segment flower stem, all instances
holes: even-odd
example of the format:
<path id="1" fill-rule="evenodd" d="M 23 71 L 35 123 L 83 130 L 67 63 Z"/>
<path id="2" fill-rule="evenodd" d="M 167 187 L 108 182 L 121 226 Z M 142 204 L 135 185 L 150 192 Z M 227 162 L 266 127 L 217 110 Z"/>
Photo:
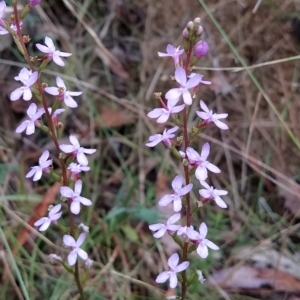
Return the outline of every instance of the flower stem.
<path id="1" fill-rule="evenodd" d="M 61 151 L 60 150 L 58 141 L 56 133 L 55 125 L 54 125 L 50 114 L 48 110 L 43 88 L 39 76 L 36 83 L 40 96 L 41 94 L 42 103 L 46 116 L 49 126 L 50 131 L 50 135 L 54 143 L 58 155 L 58 157 Z M 24 52 L 24 57 L 28 64 L 30 68 L 34 73 L 35 69 L 23 40 L 22 34 L 20 28 L 20 21 L 17 10 L 17 1 L 13 1 L 13 6 L 18 38 Z M 74 275 L 75 279 L 81 299 L 84 300 L 84 293 L 82 284 L 80 279 L 78 261 L 76 261 L 75 267 L 75 271 Z M 63 185 L 66 186 L 68 185 L 68 179 L 67 168 L 63 158 L 59 158 L 60 164 L 62 171 Z M 71 236 L 75 237 L 75 227 L 73 214 L 71 213 L 70 206 L 70 202 L 68 202 L 68 206 L 70 226 L 70 232 Z"/>
<path id="2" fill-rule="evenodd" d="M 183 115 L 183 131 L 184 151 L 186 154 L 186 150 L 189 145 L 188 128 L 187 119 L 188 111 L 186 107 L 185 107 L 182 113 Z M 190 191 L 186 196 L 186 226 L 190 227 L 191 223 L 191 215 L 192 217 L 190 198 Z M 181 300 L 185 300 L 188 284 L 187 276 L 186 274 L 186 270 L 184 270 L 182 274 L 182 281 Z M 187 53 L 187 57 L 185 63 L 185 68 L 187 74 L 189 70 L 190 59 L 192 51 L 192 45 L 191 43 L 189 49 Z M 187 261 L 188 257 L 188 242 L 185 242 L 182 249 L 182 257 L 183 261 Z M 190 182 L 190 177 L 189 170 L 188 166 L 184 166 L 185 182 L 187 186 Z"/>

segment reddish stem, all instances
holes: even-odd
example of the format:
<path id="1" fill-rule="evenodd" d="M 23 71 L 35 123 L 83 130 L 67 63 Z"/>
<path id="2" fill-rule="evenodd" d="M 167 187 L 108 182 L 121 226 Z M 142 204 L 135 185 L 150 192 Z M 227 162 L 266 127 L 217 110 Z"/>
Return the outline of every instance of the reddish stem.
<path id="1" fill-rule="evenodd" d="M 39 76 L 36 83 L 36 85 L 42 100 L 42 104 L 45 111 L 46 116 L 49 126 L 50 134 L 55 146 L 58 156 L 59 157 L 60 151 L 58 140 L 56 134 L 55 125 L 54 125 L 50 114 L 48 110 L 43 88 Z M 17 29 L 17 33 L 18 37 L 23 49 L 25 58 L 30 68 L 34 73 L 35 69 L 23 40 L 22 34 L 20 28 L 20 23 L 18 14 L 17 9 L 17 1 L 15 1 L 13 5 L 15 20 L 16 27 Z M 76 261 L 75 268 L 75 272 L 74 276 L 81 298 L 84 299 L 84 293 L 79 274 L 79 270 L 78 261 Z M 59 158 L 59 159 L 62 171 L 63 185 L 68 187 L 68 179 L 67 168 L 63 158 Z M 71 201 L 68 201 L 68 210 L 70 225 L 70 234 L 75 238 L 75 229 L 74 218 L 70 208 Z"/>

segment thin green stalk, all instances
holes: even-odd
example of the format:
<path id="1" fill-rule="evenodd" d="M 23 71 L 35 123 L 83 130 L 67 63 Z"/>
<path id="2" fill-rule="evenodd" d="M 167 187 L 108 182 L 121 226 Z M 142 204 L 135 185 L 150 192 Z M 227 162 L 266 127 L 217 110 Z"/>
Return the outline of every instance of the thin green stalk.
<path id="1" fill-rule="evenodd" d="M 18 267 L 16 263 L 10 247 L 5 236 L 1 226 L 0 227 L 0 240 L 3 241 L 5 247 L 7 251 L 10 262 L 13 270 L 16 275 L 17 278 L 21 289 L 24 297 L 25 297 L 25 300 L 30 300 L 25 284 L 23 280 L 20 272 Z"/>

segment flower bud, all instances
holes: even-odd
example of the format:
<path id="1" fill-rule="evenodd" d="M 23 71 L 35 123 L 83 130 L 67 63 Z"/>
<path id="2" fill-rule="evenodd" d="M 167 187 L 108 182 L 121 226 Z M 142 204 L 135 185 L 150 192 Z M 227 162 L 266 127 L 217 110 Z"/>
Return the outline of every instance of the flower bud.
<path id="1" fill-rule="evenodd" d="M 184 28 L 183 32 L 182 33 L 182 34 L 184 38 L 188 38 L 188 32 L 187 28 Z"/>
<path id="2" fill-rule="evenodd" d="M 28 35 L 24 35 L 23 38 L 23 40 L 24 44 L 28 44 L 30 41 L 31 40 L 29 36 Z"/>
<path id="3" fill-rule="evenodd" d="M 40 4 L 41 0 L 30 0 L 29 4 L 28 4 L 30 8 L 32 8 Z"/>
<path id="4" fill-rule="evenodd" d="M 205 41 L 201 40 L 195 45 L 194 50 L 194 55 L 200 58 L 204 56 L 208 53 L 209 49 L 209 47 L 207 43 Z"/>
<path id="5" fill-rule="evenodd" d="M 203 31 L 203 27 L 200 25 L 199 25 L 196 31 L 196 35 L 200 36 L 201 35 Z"/>
<path id="6" fill-rule="evenodd" d="M 162 94 L 161 92 L 155 92 L 154 95 L 156 99 L 157 99 L 161 98 Z"/>
<path id="7" fill-rule="evenodd" d="M 202 18 L 198 17 L 194 19 L 194 23 L 200 24 L 201 20 L 201 19 Z"/>
<path id="8" fill-rule="evenodd" d="M 188 22 L 186 28 L 187 26 L 187 30 L 192 30 L 194 26 L 192 21 L 190 21 Z"/>

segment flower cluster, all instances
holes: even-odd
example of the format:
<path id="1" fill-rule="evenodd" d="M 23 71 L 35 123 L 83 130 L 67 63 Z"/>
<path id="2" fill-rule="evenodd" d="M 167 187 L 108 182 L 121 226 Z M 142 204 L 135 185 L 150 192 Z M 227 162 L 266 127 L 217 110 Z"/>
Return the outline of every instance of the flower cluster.
<path id="1" fill-rule="evenodd" d="M 34 182 L 40 180 L 44 174 L 48 174 L 54 178 L 62 178 L 62 185 L 60 189 L 62 200 L 66 201 L 67 205 L 60 203 L 50 207 L 48 215 L 36 221 L 34 224 L 41 232 L 47 230 L 51 224 L 57 224 L 60 230 L 70 233 L 63 236 L 63 244 L 71 249 L 66 259 L 70 267 L 75 265 L 79 256 L 83 259 L 88 269 L 92 264 L 92 260 L 88 258 L 88 255 L 81 247 L 85 240 L 88 227 L 82 224 L 75 228 L 74 216 L 80 213 L 82 206 L 91 206 L 93 202 L 89 199 L 81 196 L 82 188 L 82 181 L 79 174 L 90 170 L 86 154 L 92 154 L 96 152 L 96 149 L 88 149 L 81 146 L 78 139 L 75 135 L 69 135 L 70 144 L 58 144 L 58 132 L 62 125 L 59 121 L 59 117 L 65 110 L 62 105 L 72 108 L 76 108 L 78 104 L 72 97 L 82 95 L 82 91 L 69 91 L 64 82 L 60 77 L 56 77 L 56 83 L 57 87 L 50 87 L 46 84 L 41 82 L 42 72 L 48 64 L 52 61 L 59 66 L 66 66 L 62 57 L 68 57 L 73 54 L 57 50 L 54 43 L 50 37 L 45 37 L 45 45 L 41 44 L 35 44 L 36 48 L 44 54 L 39 57 L 31 58 L 25 45 L 29 41 L 20 32 L 22 25 L 22 20 L 34 6 L 40 4 L 40 0 L 31 0 L 20 15 L 14 15 L 9 22 L 3 19 L 6 9 L 6 5 L 5 1 L 0 1 L 0 35 L 8 34 L 12 34 L 19 50 L 26 60 L 30 69 L 23 67 L 15 78 L 21 85 L 10 93 L 10 101 L 16 101 L 21 98 L 26 101 L 30 101 L 36 95 L 38 105 L 35 103 L 31 103 L 27 110 L 28 119 L 24 120 L 16 129 L 16 133 L 24 133 L 30 135 L 34 134 L 37 128 L 49 134 L 53 140 L 56 146 L 58 160 L 61 164 L 61 173 L 57 170 L 52 169 L 53 160 L 49 151 L 45 150 L 40 157 L 37 166 L 33 166 L 26 176 L 26 178 L 32 178 Z M 69 212 L 70 225 L 68 229 L 61 224 L 58 223 L 65 210 Z M 56 97 L 49 108 L 46 104 L 51 102 L 46 99 L 46 93 Z M 52 254 L 50 259 L 60 261 L 64 264 L 64 260 L 58 255 Z M 80 229 L 85 232 L 80 233 Z M 16 11 L 16 5 L 13 10 Z M 35 65 L 40 62 L 39 66 Z"/>
<path id="2" fill-rule="evenodd" d="M 193 22 L 189 22 L 183 33 L 184 41 L 184 49 L 168 45 L 165 53 L 158 52 L 159 57 L 172 57 L 175 65 L 174 78 L 177 86 L 167 91 L 163 100 L 160 93 L 155 93 L 162 107 L 156 108 L 148 113 L 148 117 L 156 119 L 157 123 L 166 123 L 169 119 L 177 125 L 169 129 L 165 128 L 162 134 L 156 134 L 149 137 L 149 141 L 146 146 L 153 147 L 162 142 L 183 165 L 185 177 L 177 175 L 172 182 L 173 193 L 165 195 L 158 201 L 158 205 L 165 206 L 172 204 L 175 213 L 164 223 L 150 225 L 149 229 L 154 232 L 154 238 L 160 238 L 166 234 L 170 235 L 181 245 L 183 258 L 195 250 L 201 259 L 205 259 L 208 255 L 208 248 L 218 251 L 219 247 L 207 238 L 208 229 L 204 221 L 200 224 L 198 232 L 192 225 L 192 216 L 194 209 L 191 202 L 190 193 L 193 188 L 191 177 L 193 173 L 203 188 L 198 191 L 202 198 L 194 208 L 201 207 L 212 199 L 220 208 L 227 208 L 226 202 L 220 197 L 227 194 L 227 191 L 215 189 L 206 182 L 209 172 L 220 173 L 220 169 L 209 161 L 210 147 L 209 143 L 204 143 L 200 152 L 191 146 L 193 141 L 209 124 L 213 123 L 222 130 L 228 129 L 227 125 L 219 120 L 226 118 L 228 114 L 217 114 L 210 110 L 204 102 L 200 99 L 200 110 L 195 112 L 200 118 L 198 125 L 189 132 L 187 128 L 187 115 L 190 111 L 190 107 L 196 97 L 196 92 L 203 84 L 208 86 L 212 82 L 203 80 L 203 75 L 191 72 L 192 67 L 199 59 L 207 54 L 209 47 L 205 41 L 200 40 L 200 36 L 203 30 L 198 17 Z M 179 264 L 179 255 L 175 252 L 168 260 L 169 270 L 159 274 L 156 279 L 156 283 L 162 283 L 170 279 L 170 288 L 174 288 L 178 285 L 177 273 L 185 271 L 189 266 L 189 262 L 185 261 Z M 182 207 L 185 207 L 186 221 L 184 226 L 180 223 Z M 186 276 L 182 276 L 182 289 L 186 289 L 189 283 Z M 205 281 L 200 270 L 197 271 L 200 283 Z M 177 132 L 182 132 L 182 136 L 175 136 Z"/>

